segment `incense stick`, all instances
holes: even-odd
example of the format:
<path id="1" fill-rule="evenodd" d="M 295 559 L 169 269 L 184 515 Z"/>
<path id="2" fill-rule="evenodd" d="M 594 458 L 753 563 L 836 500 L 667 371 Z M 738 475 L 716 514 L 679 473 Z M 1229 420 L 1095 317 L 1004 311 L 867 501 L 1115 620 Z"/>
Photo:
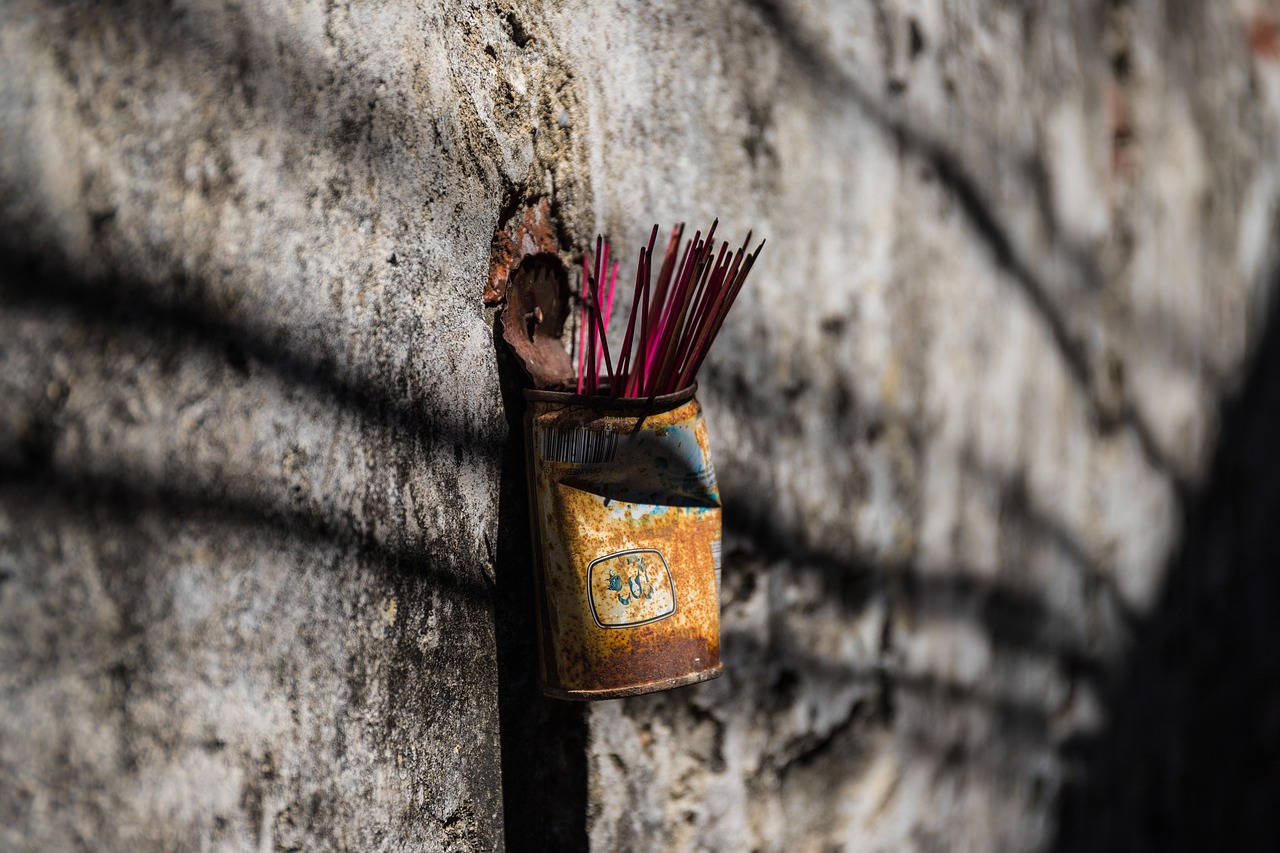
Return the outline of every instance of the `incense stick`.
<path id="1" fill-rule="evenodd" d="M 579 394 L 640 398 L 681 391 L 692 384 L 765 242 L 748 254 L 751 233 L 732 254 L 728 242 L 715 249 L 716 220 L 703 238 L 700 230 L 682 246 L 684 224 L 677 225 L 670 234 L 656 278 L 653 274 L 653 254 L 659 226 L 653 226 L 647 246 L 640 246 L 628 320 L 616 362 L 607 337 L 616 297 L 619 262 L 610 258 L 611 246 L 598 235 L 594 253 L 582 257 L 583 282 L 579 324 L 576 387 Z"/>

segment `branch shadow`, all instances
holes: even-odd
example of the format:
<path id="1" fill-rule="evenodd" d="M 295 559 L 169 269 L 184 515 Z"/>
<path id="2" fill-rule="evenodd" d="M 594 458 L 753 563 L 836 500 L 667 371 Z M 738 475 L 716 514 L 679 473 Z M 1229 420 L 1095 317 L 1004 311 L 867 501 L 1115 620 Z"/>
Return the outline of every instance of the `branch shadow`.
<path id="1" fill-rule="evenodd" d="M 442 658 L 456 672 L 492 685 L 487 619 L 495 594 L 480 557 L 459 557 L 455 539 L 411 532 L 405 524 L 366 524 L 341 503 L 292 501 L 284 483 L 239 472 L 214 445 L 211 455 L 162 474 L 134 466 L 127 449 L 109 444 L 90 457 L 59 453 L 62 402 L 40 396 L 26 431 L 0 445 L 0 501 L 17 521 L 16 531 L 34 533 L 50 524 L 79 526 L 105 542 L 128 541 L 130 558 L 109 568 L 129 652 L 110 676 L 124 694 L 148 681 L 147 623 L 133 611 L 145 610 L 150 586 L 145 555 L 159 537 L 190 529 L 224 539 L 234 547 L 283 546 L 305 558 L 340 561 L 344 569 L 377 579 L 406 614 L 363 664 L 346 670 L 347 700 L 355 707 L 369 700 L 371 681 L 377 681 L 381 726 L 371 726 L 372 737 L 389 737 L 405 715 L 422 724 L 425 709 L 456 709 L 467 704 L 458 696 L 441 695 Z M 135 350 L 159 365 L 190 358 L 227 366 L 226 382 L 267 379 L 274 389 L 395 437 L 389 456 L 411 456 L 444 447 L 459 458 L 492 456 L 502 445 L 498 437 L 469 425 L 444 401 L 411 396 L 407 388 L 357 376 L 337 378 L 332 364 L 260 337 L 254 330 L 221 319 L 212 305 L 157 297 L 153 289 L 122 278 L 90 278 L 26 254 L 0 240 L 0 312 L 15 324 L 48 322 L 57 356 L 63 328 L 73 332 L 66 339 L 111 370 L 111 355 Z M 412 619 L 431 611 L 437 596 L 448 604 L 440 619 L 467 632 L 444 650 L 423 649 Z M 500 780 L 483 765 L 474 771 L 473 804 L 479 814 L 497 813 Z M 438 819 L 429 803 L 412 805 L 413 820 Z M 21 360 L 4 358 L 6 369 L 24 369 Z M 495 827 L 480 827 L 486 837 L 500 831 Z M 206 389 L 215 399 L 222 384 Z M 8 577 L 0 572 L 0 595 Z M 172 413 L 171 399 L 159 404 Z M 384 458 L 393 467 L 404 460 Z M 69 777 L 62 786 L 80 784 Z"/>
<path id="2" fill-rule="evenodd" d="M 332 6 L 323 12 L 328 50 L 318 49 L 288 28 L 272 30 L 272 22 L 232 4 L 223 9 L 181 6 L 164 0 L 127 0 L 116 3 L 54 3 L 62 12 L 52 19 L 68 44 L 82 39 L 100 50 L 134 51 L 188 85 L 212 85 L 221 90 L 246 126 L 266 125 L 283 136 L 310 138 L 347 162 L 368 163 L 389 186 L 420 187 L 420 176 L 415 174 L 400 145 L 417 136 L 431 133 L 444 148 L 459 144 L 473 154 L 455 161 L 481 164 L 474 175 L 493 193 L 500 189 L 498 171 L 482 168 L 491 161 L 466 133 L 455 133 L 448 116 L 412 114 L 390 98 L 404 95 L 353 53 L 354 49 L 332 33 L 332 17 L 347 10 Z M 75 76 L 81 69 L 65 69 L 74 84 L 87 84 Z M 419 42 L 417 49 L 425 52 L 431 45 Z M 422 85 L 435 83 L 422 75 Z"/>
<path id="3" fill-rule="evenodd" d="M 325 404 L 403 433 L 420 446 L 444 445 L 481 458 L 498 452 L 499 440 L 469 427 L 440 400 L 409 400 L 399 391 L 362 378 L 341 379 L 334 375 L 333 366 L 258 337 L 254 332 L 221 319 L 211 305 L 160 299 L 152 290 L 118 278 L 88 278 L 0 242 L 0 307 L 69 318 L 77 328 L 92 330 L 110 340 L 144 339 L 181 357 L 199 354 L 246 374 L 250 369 L 269 372 L 285 387 L 297 388 Z M 156 483 L 126 471 L 111 472 L 79 470 L 53 459 L 56 426 L 37 416 L 37 424 L 4 461 L 4 480 L 15 483 L 44 483 L 55 493 L 80 495 L 100 503 L 168 511 L 178 518 L 194 516 L 221 518 L 231 524 L 264 524 L 282 529 L 302 529 L 337 543 L 353 543 L 420 574 L 430 566 L 450 564 L 425 541 L 407 536 L 376 537 L 373 532 L 311 506 L 284 505 L 220 479 L 221 472 L 201 483 L 197 476 Z M 455 587 L 475 599 L 487 598 L 485 584 L 434 571 L 431 580 Z"/>
<path id="4" fill-rule="evenodd" d="M 1070 675 L 1092 684 L 1101 684 L 1110 670 L 1110 658 L 1091 647 L 1078 621 L 1029 591 L 1018 589 L 957 565 L 949 573 L 923 573 L 906 563 L 871 566 L 805 541 L 803 537 L 777 523 L 750 495 L 724 494 L 724 524 L 731 548 L 734 539 L 749 543 L 751 551 L 771 563 L 785 562 L 790 574 L 818 579 L 824 601 L 836 604 L 847 618 L 856 619 L 879 597 L 884 596 L 914 616 L 976 621 L 995 647 L 1059 660 Z M 1048 520 L 1033 518 L 1033 511 L 1015 495 L 1006 499 L 1033 534 L 1063 548 L 1088 579 L 1102 576 L 1070 534 Z M 1125 625 L 1131 625 L 1131 618 L 1116 593 L 1100 579 L 1097 583 L 1107 591 L 1107 603 L 1117 608 Z M 726 559 L 724 573 L 730 580 L 743 569 L 732 559 Z"/>
<path id="5" fill-rule="evenodd" d="M 139 514 L 269 531 L 269 535 L 354 545 L 403 584 L 426 582 L 473 608 L 492 609 L 496 623 L 502 783 L 508 849 L 586 849 L 586 724 L 582 707 L 545 699 L 538 693 L 523 461 L 522 401 L 504 364 L 503 397 L 510 430 L 506 439 L 470 424 L 445 402 L 411 386 L 407 377 L 355 376 L 333 364 L 334 351 L 316 357 L 266 339 L 263 333 L 227 320 L 209 296 L 208 282 L 173 274 L 156 281 L 131 280 L 128 273 L 85 277 L 64 261 L 61 245 L 43 245 L 33 252 L 12 229 L 0 242 L 0 306 L 69 317 L 76 326 L 112 338 L 155 339 L 242 371 L 269 371 L 279 383 L 403 437 L 407 453 L 440 445 L 488 466 L 500 477 L 498 540 L 490 546 L 497 586 L 449 556 L 447 548 L 397 530 L 385 537 L 349 523 L 339 513 L 282 504 L 228 480 L 225 471 L 207 471 L 219 488 L 205 491 L 198 483 L 154 480 L 137 471 L 84 471 L 54 458 L 54 424 L 40 422 L 12 453 L 0 454 L 0 497 L 47 507 L 49 512 L 106 513 L 113 523 L 130 524 Z M 299 40 L 287 41 L 234 9 L 223 32 L 209 25 L 201 10 L 176 9 L 156 0 L 116 4 L 66 7 L 56 19 L 67 43 L 83 37 L 171 70 L 173 77 L 222 89 L 245 127 L 263 126 L 367 167 L 388 187 L 439 197 L 399 146 L 414 134 L 435 134 L 435 148 L 463 147 L 473 153 L 455 158 L 482 185 L 509 198 L 515 193 L 474 138 L 448 116 L 417 116 L 385 93 L 387 81 L 346 56 L 339 62 Z M 128 269 L 129 261 L 111 258 L 113 210 L 93 213 L 94 248 L 114 269 Z M 66 70 L 72 88 L 83 94 L 93 83 Z M 396 651 L 414 661 L 411 639 Z M 258 83 L 275 99 L 268 110 Z M 436 83 L 421 75 L 420 86 Z"/>
<path id="6" fill-rule="evenodd" d="M 1054 711 L 1034 702 L 926 672 L 909 672 L 877 665 L 859 665 L 831 659 L 801 645 L 785 634 L 772 635 L 767 642 L 751 632 L 729 629 L 724 634 L 725 666 L 746 672 L 766 686 L 761 700 L 774 712 L 784 712 L 800 678 L 828 684 L 864 685 L 868 691 L 867 699 L 873 712 L 866 718 L 884 727 L 896 723 L 903 700 L 955 710 L 977 710 L 990 717 L 994 728 L 1010 740 L 1050 750 Z M 935 736 L 915 724 L 902 733 L 927 752 L 940 753 L 954 749 L 958 744 L 947 738 Z M 789 668 L 769 667 L 770 662 L 789 660 L 803 671 L 801 676 Z"/>
<path id="7" fill-rule="evenodd" d="M 841 67 L 779 0 L 750 0 L 748 5 L 755 9 L 796 67 L 834 101 L 852 103 L 885 133 L 926 164 L 950 193 L 973 230 L 1001 269 L 1016 283 L 1047 330 L 1073 384 L 1078 388 L 1099 428 L 1106 432 L 1131 428 L 1147 460 L 1184 491 L 1186 486 L 1177 466 L 1166 454 L 1140 412 L 1128 400 L 1110 404 L 1097 393 L 1099 379 L 1090 361 L 1086 341 L 1072 330 L 1049 289 L 1017 247 L 1008 227 L 985 197 L 971 170 L 942 142 L 927 137 L 875 98 Z M 1100 273 L 1094 260 L 1068 247 L 1067 255 L 1074 263 L 1083 280 L 1097 291 Z M 1055 240 L 1061 232 L 1054 227 Z"/>
<path id="8" fill-rule="evenodd" d="M 334 352 L 315 357 L 266 340 L 262 334 L 228 321 L 212 302 L 206 282 L 174 276 L 144 282 L 117 275 L 85 277 L 59 261 L 62 247 L 51 244 L 35 255 L 13 234 L 0 240 L 0 304 L 70 316 L 75 324 L 110 335 L 165 338 L 240 370 L 268 370 L 282 383 L 406 437 L 407 445 L 447 446 L 491 467 L 499 479 L 497 541 L 490 544 L 496 585 L 395 530 L 384 540 L 324 512 L 278 505 L 231 484 L 212 492 L 185 483 L 153 482 L 131 470 L 113 476 L 61 467 L 52 456 L 52 424 L 40 424 L 0 473 L 0 482 L 15 499 L 38 495 L 60 508 L 72 505 L 126 523 L 138 514 L 154 512 L 175 520 L 198 519 L 217 524 L 267 527 L 273 534 L 354 543 L 395 572 L 428 579 L 444 593 L 465 597 L 469 607 L 493 609 L 496 633 L 503 806 L 507 849 L 586 849 L 586 721 L 582 706 L 545 699 L 539 691 L 523 457 L 522 401 L 502 344 L 497 345 L 509 433 L 506 438 L 473 428 L 446 404 L 397 377 L 349 375 L 332 363 Z M 413 115 L 402 105 L 407 93 L 384 79 L 358 61 L 323 54 L 301 39 L 283 38 L 263 22 L 232 9 L 216 28 L 201 9 L 177 9 L 157 0 L 136 0 L 121 5 L 69 6 L 57 20 L 68 43 L 84 37 L 102 49 L 130 49 L 189 85 L 220 88 L 231 102 L 227 111 L 249 130 L 261 126 L 340 156 L 342 162 L 363 164 L 380 179 L 384 193 L 400 186 L 438 201 L 440 189 L 422 185 L 422 171 L 401 149 L 417 135 L 435 133 L 434 147 L 471 149 L 455 160 L 491 192 L 499 192 L 506 206 L 517 192 L 454 117 Z M 94 248 L 110 258 L 113 211 L 94 213 Z M 75 77 L 90 71 L 66 69 L 71 87 L 83 92 L 89 81 Z M 418 75 L 417 86 L 455 85 Z"/>
<path id="9" fill-rule="evenodd" d="M 0 296 L 6 303 L 66 313 L 84 325 L 98 327 L 112 334 L 139 333 L 204 349 L 242 372 L 251 361 L 274 374 L 284 383 L 303 388 L 334 405 L 366 415 L 389 426 L 411 430 L 415 436 L 482 453 L 498 452 L 500 442 L 469 427 L 438 398 L 409 399 L 410 388 L 390 388 L 370 376 L 339 377 L 331 361 L 307 355 L 283 345 L 266 340 L 254 331 L 222 319 L 217 308 L 196 296 L 165 298 L 152 289 L 115 276 L 87 278 L 63 266 L 0 243 L 0 260 L 7 272 L 0 280 Z"/>

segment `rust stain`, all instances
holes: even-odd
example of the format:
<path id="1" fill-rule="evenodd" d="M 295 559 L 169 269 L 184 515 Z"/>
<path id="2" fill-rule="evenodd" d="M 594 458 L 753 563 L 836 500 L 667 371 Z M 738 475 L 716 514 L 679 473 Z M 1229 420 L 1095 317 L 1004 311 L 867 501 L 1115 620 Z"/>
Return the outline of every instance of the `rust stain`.
<path id="1" fill-rule="evenodd" d="M 1256 16 L 1248 23 L 1247 38 L 1252 53 L 1261 59 L 1272 61 L 1280 61 L 1280 27 L 1274 19 L 1264 13 Z"/>
<path id="2" fill-rule="evenodd" d="M 569 301 L 568 272 L 560 256 L 547 200 L 542 198 L 536 204 L 526 207 L 502 226 L 494 236 L 489 275 L 483 298 L 486 305 L 501 305 L 502 334 L 538 388 L 567 387 L 575 375 L 572 361 L 560 340 L 568 314 Z"/>
<path id="3" fill-rule="evenodd" d="M 544 692 L 564 698 L 606 698 L 659 690 L 716 677 L 721 673 L 716 555 L 721 534 L 721 514 L 700 406 L 691 396 L 644 415 L 608 401 L 592 406 L 568 394 L 531 397 L 528 425 L 536 557 L 541 578 L 542 670 Z M 608 459 L 572 458 L 576 448 L 598 448 L 617 444 Z"/>
<path id="4" fill-rule="evenodd" d="M 1107 91 L 1107 100 L 1108 118 L 1111 134 L 1111 168 L 1113 173 L 1121 174 L 1130 171 L 1134 163 L 1133 146 L 1134 136 L 1127 95 L 1120 85 L 1112 82 Z"/>
<path id="5" fill-rule="evenodd" d="M 556 239 L 547 199 L 543 198 L 533 205 L 525 208 L 500 228 L 493 240 L 489 277 L 483 296 L 485 305 L 498 305 L 506 296 L 510 277 L 526 256 L 547 254 L 558 257 L 560 249 Z"/>

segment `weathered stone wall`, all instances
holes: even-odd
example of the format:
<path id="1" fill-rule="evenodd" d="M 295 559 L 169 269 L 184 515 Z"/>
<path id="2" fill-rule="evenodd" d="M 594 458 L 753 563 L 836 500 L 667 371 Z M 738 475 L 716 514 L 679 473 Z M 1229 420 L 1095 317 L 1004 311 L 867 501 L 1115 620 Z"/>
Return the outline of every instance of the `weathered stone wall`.
<path id="1" fill-rule="evenodd" d="M 5 0 L 0 19 L 0 731 L 0 846 L 15 849 L 469 849 L 594 846 L 600 849 L 1029 849 L 1051 844 L 1061 788 L 1072 776 L 1063 745 L 1105 727 L 1104 686 L 1157 600 L 1184 508 L 1212 458 L 1219 400 L 1238 386 L 1259 327 L 1275 252 L 1280 55 L 1271 9 L 1259 2 L 1113 0 L 1085 3 L 798 2 L 599 4 L 568 2 L 128 2 L 99 5 Z M 679 692 L 580 708 L 535 699 L 516 394 L 481 300 L 493 232 L 524 202 L 547 196 L 569 254 L 602 231 L 625 251 L 658 222 L 721 220 L 721 233 L 767 235 L 766 251 L 700 379 L 727 510 L 723 679 Z"/>

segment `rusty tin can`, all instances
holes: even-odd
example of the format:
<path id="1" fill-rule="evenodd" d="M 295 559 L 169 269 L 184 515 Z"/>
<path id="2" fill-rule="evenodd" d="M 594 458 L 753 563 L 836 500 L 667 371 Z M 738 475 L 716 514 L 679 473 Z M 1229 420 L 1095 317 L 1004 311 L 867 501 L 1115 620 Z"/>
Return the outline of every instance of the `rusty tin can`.
<path id="1" fill-rule="evenodd" d="M 566 699 L 606 699 L 657 691 L 713 679 L 721 674 L 719 624 L 721 505 L 701 410 L 692 389 L 643 401 L 544 391 L 527 390 L 526 434 L 538 612 L 542 692 Z"/>

